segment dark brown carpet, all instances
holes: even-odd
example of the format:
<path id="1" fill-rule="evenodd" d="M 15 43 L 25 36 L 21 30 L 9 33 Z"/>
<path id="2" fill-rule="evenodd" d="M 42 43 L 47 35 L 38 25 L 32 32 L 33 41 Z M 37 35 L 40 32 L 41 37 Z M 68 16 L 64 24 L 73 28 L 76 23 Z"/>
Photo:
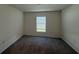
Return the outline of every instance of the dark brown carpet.
<path id="1" fill-rule="evenodd" d="M 24 36 L 22 37 L 16 42 L 3 52 L 2 54 L 76 54 L 76 52 L 66 43 L 61 39 L 57 38 L 41 37 L 33 36 Z"/>

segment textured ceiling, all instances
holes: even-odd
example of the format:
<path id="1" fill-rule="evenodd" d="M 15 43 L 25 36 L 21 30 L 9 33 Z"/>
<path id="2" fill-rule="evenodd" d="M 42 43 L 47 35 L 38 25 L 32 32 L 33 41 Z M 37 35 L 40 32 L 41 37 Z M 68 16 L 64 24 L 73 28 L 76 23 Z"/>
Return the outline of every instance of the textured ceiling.
<path id="1" fill-rule="evenodd" d="M 63 9 L 64 8 L 70 6 L 67 4 L 12 4 L 14 5 L 10 5 L 17 8 L 25 12 L 32 12 L 45 11 L 58 11 Z"/>

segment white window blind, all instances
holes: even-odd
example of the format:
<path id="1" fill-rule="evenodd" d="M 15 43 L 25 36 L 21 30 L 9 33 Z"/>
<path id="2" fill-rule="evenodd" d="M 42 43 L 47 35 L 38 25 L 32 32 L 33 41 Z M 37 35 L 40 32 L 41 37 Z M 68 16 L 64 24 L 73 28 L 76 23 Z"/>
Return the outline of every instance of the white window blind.
<path id="1" fill-rule="evenodd" d="M 36 31 L 39 32 L 46 32 L 46 16 L 37 16 L 36 19 Z"/>

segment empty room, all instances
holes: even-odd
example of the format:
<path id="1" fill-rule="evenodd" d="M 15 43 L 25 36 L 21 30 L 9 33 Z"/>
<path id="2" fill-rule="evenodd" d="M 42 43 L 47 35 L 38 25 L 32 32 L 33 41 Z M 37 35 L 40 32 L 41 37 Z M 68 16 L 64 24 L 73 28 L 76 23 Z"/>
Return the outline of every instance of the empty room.
<path id="1" fill-rule="evenodd" d="M 79 52 L 79 5 L 77 4 L 0 4 L 0 53 L 3 54 L 78 54 Z"/>

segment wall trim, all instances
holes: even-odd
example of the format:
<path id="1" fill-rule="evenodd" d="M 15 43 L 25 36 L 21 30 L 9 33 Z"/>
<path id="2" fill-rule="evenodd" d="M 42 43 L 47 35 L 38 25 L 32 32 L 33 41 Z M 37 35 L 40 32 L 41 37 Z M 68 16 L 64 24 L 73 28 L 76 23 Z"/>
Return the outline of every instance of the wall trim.
<path id="1" fill-rule="evenodd" d="M 79 53 L 79 50 L 71 43 L 67 40 L 66 39 L 62 39 L 70 46 L 78 53 Z"/>
<path id="2" fill-rule="evenodd" d="M 54 37 L 45 36 L 33 35 L 22 35 L 25 36 L 29 36 L 40 37 L 52 38 L 55 39 L 63 39 L 61 37 L 57 37 L 53 36 Z"/>
<path id="3" fill-rule="evenodd" d="M 4 51 L 10 46 L 14 43 L 20 38 L 24 35 L 19 35 L 21 36 L 15 36 L 8 40 L 0 46 L 2 46 L 1 50 L 0 48 L 0 53 L 2 53 Z M 7 46 L 6 47 L 6 45 L 7 45 Z"/>

